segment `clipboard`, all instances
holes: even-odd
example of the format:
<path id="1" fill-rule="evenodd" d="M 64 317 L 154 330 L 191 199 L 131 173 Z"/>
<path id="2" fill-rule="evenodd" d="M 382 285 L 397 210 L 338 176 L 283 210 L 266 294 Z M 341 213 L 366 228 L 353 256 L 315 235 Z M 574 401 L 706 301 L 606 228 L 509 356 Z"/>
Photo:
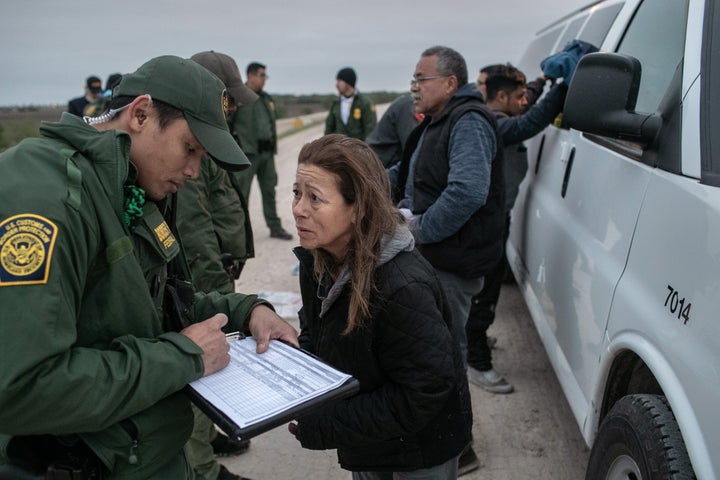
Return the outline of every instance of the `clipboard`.
<path id="1" fill-rule="evenodd" d="M 186 391 L 191 401 L 217 425 L 227 435 L 238 440 L 245 440 L 261 434 L 331 403 L 355 395 L 359 390 L 359 381 L 329 365 L 308 352 L 275 340 L 271 340 L 268 352 L 261 354 L 255 354 L 255 343 L 251 336 L 229 340 L 231 347 L 231 363 L 225 369 L 187 385 Z M 257 413 L 265 408 L 270 409 L 265 413 Z"/>

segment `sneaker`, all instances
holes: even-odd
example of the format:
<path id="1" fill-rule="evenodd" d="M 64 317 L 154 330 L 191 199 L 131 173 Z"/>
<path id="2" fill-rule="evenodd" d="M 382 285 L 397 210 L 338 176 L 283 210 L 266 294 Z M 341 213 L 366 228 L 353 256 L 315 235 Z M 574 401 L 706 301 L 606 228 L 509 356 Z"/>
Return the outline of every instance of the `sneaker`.
<path id="1" fill-rule="evenodd" d="M 272 238 L 276 238 L 284 240 L 290 240 L 293 238 L 291 234 L 281 227 L 276 227 L 278 228 L 271 229 L 270 236 Z"/>
<path id="2" fill-rule="evenodd" d="M 250 480 L 249 478 L 240 476 L 230 472 L 224 465 L 220 465 L 220 470 L 217 477 L 217 480 Z"/>
<path id="3" fill-rule="evenodd" d="M 461 453 L 458 459 L 458 477 L 464 475 L 468 473 L 476 470 L 480 467 L 478 458 L 472 447 L 472 444 L 468 444 L 465 448 Z"/>
<path id="4" fill-rule="evenodd" d="M 504 394 L 513 392 L 514 387 L 501 376 L 493 369 L 485 371 L 481 371 L 469 366 L 468 367 L 468 380 L 472 383 L 489 392 L 494 393 L 499 393 Z"/>
<path id="5" fill-rule="evenodd" d="M 497 343 L 497 337 L 487 335 L 487 345 L 489 349 L 494 349 Z"/>
<path id="6" fill-rule="evenodd" d="M 217 436 L 211 442 L 215 455 L 221 457 L 227 457 L 241 454 L 248 450 L 250 444 L 250 440 L 241 440 L 241 441 L 232 439 L 222 433 L 218 432 Z"/>

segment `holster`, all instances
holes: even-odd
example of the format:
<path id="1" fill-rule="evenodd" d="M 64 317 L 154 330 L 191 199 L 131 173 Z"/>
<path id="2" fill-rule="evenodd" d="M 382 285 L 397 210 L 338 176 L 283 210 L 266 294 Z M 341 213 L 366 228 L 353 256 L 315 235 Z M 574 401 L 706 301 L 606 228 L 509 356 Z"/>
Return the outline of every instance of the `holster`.
<path id="1" fill-rule="evenodd" d="M 194 289 L 190 282 L 174 277 L 170 277 L 166 283 L 163 301 L 163 311 L 165 327 L 167 331 L 173 331 L 178 332 L 189 326 L 193 323 L 192 307 L 194 300 Z"/>
<path id="2" fill-rule="evenodd" d="M 231 253 L 221 253 L 221 262 L 223 267 L 227 274 L 229 279 L 231 282 L 238 279 L 244 267 L 245 263 L 239 259 L 235 259 Z"/>
<path id="3" fill-rule="evenodd" d="M 257 148 L 258 152 L 258 153 L 262 153 L 270 151 L 274 151 L 274 142 L 271 140 L 258 140 Z"/>

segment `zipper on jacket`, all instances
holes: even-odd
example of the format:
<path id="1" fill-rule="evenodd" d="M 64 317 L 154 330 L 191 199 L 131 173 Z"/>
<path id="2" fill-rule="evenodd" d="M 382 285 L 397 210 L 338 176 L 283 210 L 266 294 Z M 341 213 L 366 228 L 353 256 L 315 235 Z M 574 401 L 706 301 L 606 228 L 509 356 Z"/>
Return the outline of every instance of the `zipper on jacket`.
<path id="1" fill-rule="evenodd" d="M 135 465 L 139 463 L 139 459 L 137 455 L 137 450 L 139 445 L 138 436 L 138 432 L 137 427 L 133 424 L 131 420 L 125 419 L 119 423 L 120 427 L 129 435 L 132 441 L 129 451 L 127 459 L 130 465 Z"/>

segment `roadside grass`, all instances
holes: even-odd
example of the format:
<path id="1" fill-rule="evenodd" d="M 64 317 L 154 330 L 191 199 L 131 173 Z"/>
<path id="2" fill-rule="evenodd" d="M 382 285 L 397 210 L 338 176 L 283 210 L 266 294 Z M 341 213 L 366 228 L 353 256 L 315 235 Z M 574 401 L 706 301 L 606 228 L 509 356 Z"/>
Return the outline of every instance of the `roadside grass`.
<path id="1" fill-rule="evenodd" d="M 23 139 L 29 137 L 38 137 L 40 123 L 32 119 L 8 119 L 0 121 L 0 152 L 17 145 Z M 279 139 L 296 133 L 315 126 L 325 121 L 321 119 L 312 122 L 304 123 L 298 126 L 294 126 L 289 130 L 278 135 Z"/>
<path id="2" fill-rule="evenodd" d="M 37 120 L 31 119 L 8 119 L 0 121 L 0 152 L 16 145 L 23 139 L 29 137 L 38 137 L 40 124 Z"/>

